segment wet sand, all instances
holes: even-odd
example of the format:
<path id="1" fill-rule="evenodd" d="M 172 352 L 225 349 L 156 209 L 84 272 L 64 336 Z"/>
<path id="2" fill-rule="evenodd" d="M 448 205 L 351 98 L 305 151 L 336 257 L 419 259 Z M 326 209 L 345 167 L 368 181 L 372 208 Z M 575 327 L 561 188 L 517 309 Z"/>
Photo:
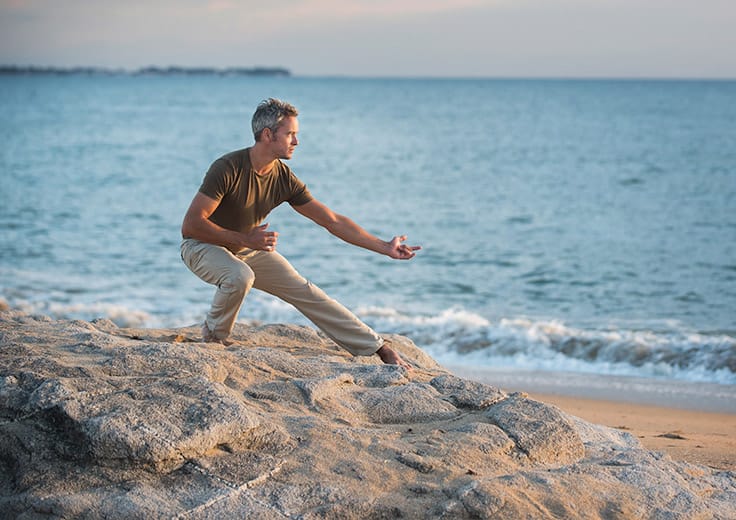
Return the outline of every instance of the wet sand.
<path id="1" fill-rule="evenodd" d="M 530 394 L 533 398 L 557 406 L 566 412 L 594 423 L 624 430 L 637 437 L 646 448 L 667 453 L 674 459 L 707 466 L 718 469 L 736 471 L 736 414 L 697 411 L 594 399 L 544 394 Z"/>
<path id="2" fill-rule="evenodd" d="M 612 376 L 535 372 L 453 366 L 449 368 L 458 375 L 497 386 L 508 392 L 518 391 L 526 393 L 538 400 L 557 406 L 566 412 L 590 422 L 624 430 L 637 437 L 646 448 L 667 453 L 674 459 L 724 470 L 736 471 L 736 386 Z"/>

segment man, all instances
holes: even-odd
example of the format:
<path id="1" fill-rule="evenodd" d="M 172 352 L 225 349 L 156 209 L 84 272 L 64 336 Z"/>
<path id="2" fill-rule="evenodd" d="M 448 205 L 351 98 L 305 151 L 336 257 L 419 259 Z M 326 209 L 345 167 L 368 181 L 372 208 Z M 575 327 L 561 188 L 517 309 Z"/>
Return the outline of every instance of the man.
<path id="1" fill-rule="evenodd" d="M 313 197 L 307 188 L 282 161 L 291 158 L 298 141 L 298 111 L 286 102 L 271 98 L 260 103 L 251 120 L 255 143 L 252 147 L 230 153 L 215 161 L 207 173 L 184 218 L 182 229 L 182 258 L 191 271 L 203 280 L 218 287 L 202 329 L 204 341 L 231 344 L 228 339 L 243 300 L 252 287 L 272 294 L 293 305 L 339 345 L 354 355 L 378 355 L 383 362 L 411 368 L 385 341 L 347 309 L 304 278 L 276 250 L 278 234 L 262 223 L 272 209 L 286 200 L 298 212 L 348 243 L 400 260 L 410 260 L 421 247 L 405 245 L 406 236 L 397 236 L 387 243 L 372 235 L 347 217 L 337 214 Z"/>

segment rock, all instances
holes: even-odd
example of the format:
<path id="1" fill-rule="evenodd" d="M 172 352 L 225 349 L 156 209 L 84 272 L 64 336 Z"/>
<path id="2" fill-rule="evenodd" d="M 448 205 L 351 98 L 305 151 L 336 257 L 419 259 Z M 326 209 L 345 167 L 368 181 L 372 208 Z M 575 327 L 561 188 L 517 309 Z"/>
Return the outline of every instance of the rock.
<path id="1" fill-rule="evenodd" d="M 364 406 L 367 417 L 373 423 L 409 424 L 419 422 L 439 421 L 451 418 L 460 413 L 456 408 L 440 399 L 436 391 L 429 385 L 418 383 L 409 383 L 403 386 L 367 390 L 355 396 Z"/>
<path id="2" fill-rule="evenodd" d="M 553 406 L 529 399 L 519 394 L 515 394 L 486 410 L 486 416 L 502 429 L 532 461 L 550 464 L 566 464 L 578 461 L 585 453 L 583 443 L 578 433 L 562 412 Z"/>
<path id="3" fill-rule="evenodd" d="M 505 393 L 499 389 L 477 382 L 465 380 L 449 374 L 445 374 L 437 377 L 431 380 L 430 384 L 434 387 L 441 393 L 446 396 L 457 406 L 461 408 L 468 408 L 476 410 L 482 409 L 502 400 L 506 397 Z"/>
<path id="4" fill-rule="evenodd" d="M 570 417 L 552 406 L 451 375 L 405 337 L 391 336 L 392 345 L 417 368 L 410 373 L 372 358 L 353 358 L 313 329 L 294 325 L 236 326 L 233 347 L 200 343 L 197 326 L 173 330 L 117 328 L 111 321 L 57 321 L 8 309 L 0 312 L 0 518 L 261 518 L 265 519 L 466 518 L 736 518 L 736 474 L 681 463 L 645 450 L 632 435 Z"/>

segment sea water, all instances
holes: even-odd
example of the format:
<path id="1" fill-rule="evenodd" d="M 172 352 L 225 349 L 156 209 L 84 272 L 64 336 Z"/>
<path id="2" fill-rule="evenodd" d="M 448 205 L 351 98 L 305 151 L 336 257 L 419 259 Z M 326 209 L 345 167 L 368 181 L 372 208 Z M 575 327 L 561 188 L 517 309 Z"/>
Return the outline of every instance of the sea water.
<path id="1" fill-rule="evenodd" d="M 280 233 L 279 249 L 304 275 L 354 311 L 379 332 L 405 334 L 443 363 L 736 384 L 736 81 L 641 81 L 376 79 L 216 76 L 79 75 L 0 76 L 0 297 L 15 308 L 60 318 L 108 318 L 123 326 L 172 327 L 201 323 L 214 290 L 188 271 L 179 258 L 180 222 L 210 163 L 222 154 L 251 144 L 250 117 L 259 100 L 273 96 L 289 100 L 300 109 L 300 144 L 289 164 L 317 198 L 386 240 L 400 233 L 424 248 L 413 261 L 395 261 L 345 244 L 283 205 L 268 218 L 269 226 Z M 243 321 L 308 323 L 294 309 L 270 296 L 253 291 L 240 312 Z"/>

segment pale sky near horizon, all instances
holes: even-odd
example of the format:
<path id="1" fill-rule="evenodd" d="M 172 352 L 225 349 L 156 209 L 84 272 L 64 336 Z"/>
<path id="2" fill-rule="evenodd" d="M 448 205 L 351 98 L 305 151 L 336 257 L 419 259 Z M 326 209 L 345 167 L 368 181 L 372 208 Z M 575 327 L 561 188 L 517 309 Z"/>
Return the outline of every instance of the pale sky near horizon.
<path id="1" fill-rule="evenodd" d="M 297 75 L 517 77 L 695 77 L 736 78 L 736 0 L 282 0 L 274 2 L 244 0 L 0 0 L 0 65 L 89 66 L 132 69 L 152 65 L 228 67 L 284 66 Z"/>

